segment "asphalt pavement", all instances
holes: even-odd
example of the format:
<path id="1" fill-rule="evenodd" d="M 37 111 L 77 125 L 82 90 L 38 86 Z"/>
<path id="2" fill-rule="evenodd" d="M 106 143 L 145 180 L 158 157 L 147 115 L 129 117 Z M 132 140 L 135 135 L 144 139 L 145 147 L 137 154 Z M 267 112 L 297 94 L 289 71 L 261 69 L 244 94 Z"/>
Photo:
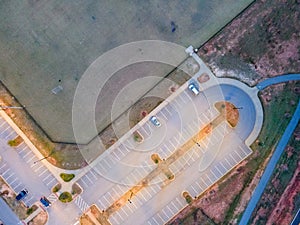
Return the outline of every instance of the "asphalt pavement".
<path id="1" fill-rule="evenodd" d="M 287 74 L 283 75 L 277 76 L 270 78 L 269 78 L 257 84 L 256 87 L 260 90 L 261 90 L 271 85 L 272 85 L 285 82 L 292 81 L 300 80 L 300 74 Z"/>
<path id="2" fill-rule="evenodd" d="M 6 203 L 0 196 L 0 221 L 1 221 L 6 225 L 17 225 L 22 224 L 22 223 L 16 215 Z"/>

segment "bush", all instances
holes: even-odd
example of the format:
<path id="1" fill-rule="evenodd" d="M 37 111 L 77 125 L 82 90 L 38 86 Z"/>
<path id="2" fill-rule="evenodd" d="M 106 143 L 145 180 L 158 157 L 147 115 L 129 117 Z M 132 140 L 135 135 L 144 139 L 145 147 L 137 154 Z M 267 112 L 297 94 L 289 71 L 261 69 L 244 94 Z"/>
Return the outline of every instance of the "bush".
<path id="1" fill-rule="evenodd" d="M 67 192 L 63 192 L 59 197 L 59 200 L 64 203 L 71 202 L 72 201 L 72 197 L 71 193 Z"/>
<path id="2" fill-rule="evenodd" d="M 65 182 L 68 182 L 72 180 L 75 176 L 76 175 L 72 174 L 61 173 L 60 176 Z"/>
<path id="3" fill-rule="evenodd" d="M 136 130 L 133 134 L 134 138 L 135 141 L 139 143 L 143 142 L 143 138 L 141 134 L 137 131 Z"/>
<path id="4" fill-rule="evenodd" d="M 33 205 L 33 206 L 27 209 L 26 213 L 28 216 L 34 212 L 36 210 L 37 210 L 38 207 L 35 205 Z"/>
<path id="5" fill-rule="evenodd" d="M 52 189 L 52 193 L 53 191 L 54 193 L 59 191 L 61 188 L 61 184 L 60 183 L 56 184 Z"/>
<path id="6" fill-rule="evenodd" d="M 23 140 L 19 135 L 18 137 L 14 138 L 16 139 L 10 140 L 7 142 L 9 146 L 14 147 L 18 146 L 19 145 L 23 142 Z"/>

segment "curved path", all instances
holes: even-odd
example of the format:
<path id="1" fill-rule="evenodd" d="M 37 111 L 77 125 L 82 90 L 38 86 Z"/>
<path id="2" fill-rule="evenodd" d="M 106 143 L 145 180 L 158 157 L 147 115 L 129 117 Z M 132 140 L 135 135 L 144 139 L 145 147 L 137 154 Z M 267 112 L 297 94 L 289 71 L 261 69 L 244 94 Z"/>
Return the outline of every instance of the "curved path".
<path id="1" fill-rule="evenodd" d="M 284 74 L 286 75 L 282 75 L 270 78 L 263 81 L 257 84 L 256 87 L 260 90 L 261 90 L 271 85 L 272 85 L 285 82 L 291 81 L 300 80 L 300 74 Z"/>
<path id="2" fill-rule="evenodd" d="M 286 129 L 275 150 L 262 176 L 258 184 L 253 193 L 252 197 L 249 202 L 247 206 L 239 223 L 240 225 L 244 225 L 249 223 L 250 218 L 255 208 L 263 193 L 268 182 L 279 159 L 296 127 L 299 122 L 300 118 L 300 99 L 298 105 L 294 114 Z M 259 83 L 256 87 L 261 90 L 271 85 L 294 80 L 300 80 L 300 74 L 287 74 L 289 75 L 284 75 L 268 79 L 264 81 Z"/>

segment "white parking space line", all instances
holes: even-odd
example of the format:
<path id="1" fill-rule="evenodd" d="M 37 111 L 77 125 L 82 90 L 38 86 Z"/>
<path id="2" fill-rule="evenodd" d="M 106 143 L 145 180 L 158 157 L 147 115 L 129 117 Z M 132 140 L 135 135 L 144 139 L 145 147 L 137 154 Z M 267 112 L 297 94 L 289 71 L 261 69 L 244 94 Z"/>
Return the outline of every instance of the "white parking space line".
<path id="1" fill-rule="evenodd" d="M 205 181 L 203 178 L 200 178 L 205 185 L 205 189 L 209 186 Z"/>
<path id="2" fill-rule="evenodd" d="M 235 149 L 232 153 L 233 154 L 234 152 L 236 156 L 237 154 L 237 158 L 240 160 L 242 160 L 244 158 L 242 157 L 241 156 Z"/>
<path id="3" fill-rule="evenodd" d="M 167 109 L 170 108 L 170 105 L 167 105 L 167 106 L 163 108 L 167 111 L 170 116 L 172 116 L 171 109 Z"/>
<path id="4" fill-rule="evenodd" d="M 11 185 L 19 179 L 17 178 L 15 178 L 14 180 L 10 182 L 10 186 L 13 186 Z"/>
<path id="5" fill-rule="evenodd" d="M 176 210 L 177 211 L 179 211 L 179 209 L 173 201 L 171 203 Z"/>
<path id="6" fill-rule="evenodd" d="M 5 121 L 1 123 L 0 128 L 5 124 L 6 124 L 6 121 Z"/>
<path id="7" fill-rule="evenodd" d="M 158 223 L 157 220 L 153 217 L 152 216 L 153 221 L 157 224 L 155 225 L 160 225 L 159 221 Z M 152 223 L 150 224 L 152 225 Z"/>
<path id="8" fill-rule="evenodd" d="M 4 139 L 10 139 L 9 137 L 13 135 L 16 135 L 15 131 L 13 130 L 7 135 L 6 135 Z M 13 138 L 11 139 L 13 140 L 15 139 Z"/>
<path id="9" fill-rule="evenodd" d="M 85 176 L 92 185 L 93 183 L 93 182 L 89 177 L 87 173 Z"/>
<path id="10" fill-rule="evenodd" d="M 222 166 L 219 162 L 215 167 L 219 172 L 222 176 L 223 175 L 229 170 L 227 170 L 223 167 Z"/>
<path id="11" fill-rule="evenodd" d="M 113 201 L 114 203 L 116 199 L 115 196 L 114 196 L 108 191 L 107 193 L 109 196 Z"/>
<path id="12" fill-rule="evenodd" d="M 232 167 L 232 163 L 231 165 L 227 158 L 224 158 L 226 162 L 229 166 L 230 169 Z M 225 162 L 224 161 L 224 163 L 225 163 Z"/>
<path id="13" fill-rule="evenodd" d="M 231 168 L 230 167 L 228 168 L 224 165 L 222 161 L 220 161 L 220 165 L 224 168 L 225 171 L 227 171 Z"/>
<path id="14" fill-rule="evenodd" d="M 215 173 L 214 171 L 210 170 L 211 174 L 215 177 L 216 180 L 219 178 Z"/>
<path id="15" fill-rule="evenodd" d="M 186 104 L 190 101 L 190 98 L 186 98 L 188 99 L 184 98 L 188 96 L 185 94 L 187 93 L 183 92 L 182 93 L 178 95 L 181 100 Z"/>
<path id="16" fill-rule="evenodd" d="M 7 182 L 10 177 L 11 177 L 16 173 L 12 172 L 6 179 Z"/>
<path id="17" fill-rule="evenodd" d="M 43 180 L 44 181 L 48 179 L 51 175 L 52 174 L 48 174 Z"/>
<path id="18" fill-rule="evenodd" d="M 4 168 L 6 165 L 6 163 L 4 164 L 0 167 L 0 170 Z"/>
<path id="19" fill-rule="evenodd" d="M 26 161 L 26 163 L 28 163 L 34 159 L 35 157 L 35 156 L 34 154 L 31 158 Z"/>
<path id="20" fill-rule="evenodd" d="M 126 211 L 125 211 L 123 207 L 120 208 L 123 213 L 128 217 L 129 216 Z"/>
<path id="21" fill-rule="evenodd" d="M 43 173 L 42 171 L 39 175 L 40 178 L 44 173 L 48 172 L 47 171 L 46 167 L 43 171 Z"/>
<path id="22" fill-rule="evenodd" d="M 215 180 L 214 179 L 213 181 L 211 176 L 208 176 L 207 172 L 206 174 L 207 179 L 208 178 L 211 183 L 209 185 L 213 184 Z"/>
<path id="23" fill-rule="evenodd" d="M 190 186 L 194 192 L 194 195 L 197 195 L 198 194 L 194 187 L 193 186 L 193 185 Z"/>
<path id="24" fill-rule="evenodd" d="M 233 161 L 234 163 L 231 165 L 235 165 L 237 162 L 235 158 L 233 157 L 231 153 L 230 152 L 229 156 Z"/>
<path id="25" fill-rule="evenodd" d="M 161 212 L 163 213 L 165 217 L 164 220 L 164 221 L 168 220 L 168 216 L 169 217 L 167 213 L 165 212 L 164 207 Z"/>
<path id="26" fill-rule="evenodd" d="M 130 212 L 133 213 L 135 211 L 128 205 L 130 204 L 125 204 L 124 209 L 126 206 L 127 210 L 128 208 Z"/>
<path id="27" fill-rule="evenodd" d="M 5 132 L 6 131 L 11 127 L 9 125 L 3 130 L 2 131 L 0 134 L 1 135 L 3 135 Z"/>
<path id="28" fill-rule="evenodd" d="M 22 157 L 23 159 L 28 156 L 31 152 L 29 151 L 23 156 Z"/>
<path id="29" fill-rule="evenodd" d="M 34 171 L 34 172 L 38 172 L 41 168 L 45 168 L 44 167 L 41 163 L 39 166 L 40 167 L 35 168 Z M 33 164 L 33 166 L 37 165 L 38 164 Z"/>
<path id="30" fill-rule="evenodd" d="M 51 180 L 45 185 L 49 186 L 49 184 L 50 184 L 54 181 L 56 180 L 53 176 L 52 180 Z"/>
<path id="31" fill-rule="evenodd" d="M 232 166 L 236 164 L 237 162 L 232 156 L 230 152 L 228 155 L 229 156 L 228 161 L 230 160 L 234 162 L 230 164 Z"/>
<path id="32" fill-rule="evenodd" d="M 18 188 L 21 184 L 21 181 L 19 181 L 19 183 L 13 187 L 12 187 L 15 191 L 17 187 Z"/>
<path id="33" fill-rule="evenodd" d="M 113 152 L 112 150 L 111 155 L 117 159 L 117 160 L 121 160 L 121 159 L 114 150 Z"/>
<path id="34" fill-rule="evenodd" d="M 166 114 L 161 111 L 159 111 L 158 115 L 157 113 L 158 117 L 162 118 L 161 117 L 166 121 L 168 120 L 167 116 L 165 115 Z"/>
<path id="35" fill-rule="evenodd" d="M 97 179 L 98 181 L 98 178 L 94 173 L 92 168 L 89 172 L 91 173 L 89 174 L 93 174 L 92 175 L 96 181 Z"/>
<path id="36" fill-rule="evenodd" d="M 24 152 L 27 148 L 27 146 L 25 146 L 20 152 L 19 150 L 19 155 Z"/>
<path id="37" fill-rule="evenodd" d="M 3 178 L 5 174 L 10 171 L 10 168 L 9 168 L 3 173 L 2 174 Z"/>
<path id="38" fill-rule="evenodd" d="M 114 223 L 119 224 L 121 223 L 115 218 L 115 216 L 116 214 L 113 215 L 109 218 L 111 219 L 115 222 L 112 224 L 116 224 Z"/>
<path id="39" fill-rule="evenodd" d="M 81 178 L 80 180 L 86 188 L 90 186 Z"/>
<path id="40" fill-rule="evenodd" d="M 111 205 L 111 202 L 107 199 L 105 195 L 102 196 L 104 200 L 108 203 L 108 206 Z"/>

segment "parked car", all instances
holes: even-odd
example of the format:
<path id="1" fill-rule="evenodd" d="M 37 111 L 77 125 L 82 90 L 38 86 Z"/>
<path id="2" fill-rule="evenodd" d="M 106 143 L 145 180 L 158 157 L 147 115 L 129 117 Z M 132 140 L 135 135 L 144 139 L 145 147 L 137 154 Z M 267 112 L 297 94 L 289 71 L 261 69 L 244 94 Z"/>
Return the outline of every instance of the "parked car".
<path id="1" fill-rule="evenodd" d="M 44 196 L 40 198 L 40 202 L 46 207 L 47 207 L 51 206 L 51 202 Z"/>
<path id="2" fill-rule="evenodd" d="M 152 116 L 150 119 L 150 120 L 152 123 L 154 125 L 158 127 L 162 126 L 161 125 L 161 124 L 156 116 Z"/>
<path id="3" fill-rule="evenodd" d="M 20 192 L 16 197 L 16 200 L 19 201 L 26 197 L 28 193 L 27 189 L 25 189 L 21 191 Z"/>
<path id="4" fill-rule="evenodd" d="M 194 95 L 198 95 L 200 93 L 199 90 L 194 83 L 190 83 L 192 84 L 189 84 L 188 88 L 192 91 Z"/>

